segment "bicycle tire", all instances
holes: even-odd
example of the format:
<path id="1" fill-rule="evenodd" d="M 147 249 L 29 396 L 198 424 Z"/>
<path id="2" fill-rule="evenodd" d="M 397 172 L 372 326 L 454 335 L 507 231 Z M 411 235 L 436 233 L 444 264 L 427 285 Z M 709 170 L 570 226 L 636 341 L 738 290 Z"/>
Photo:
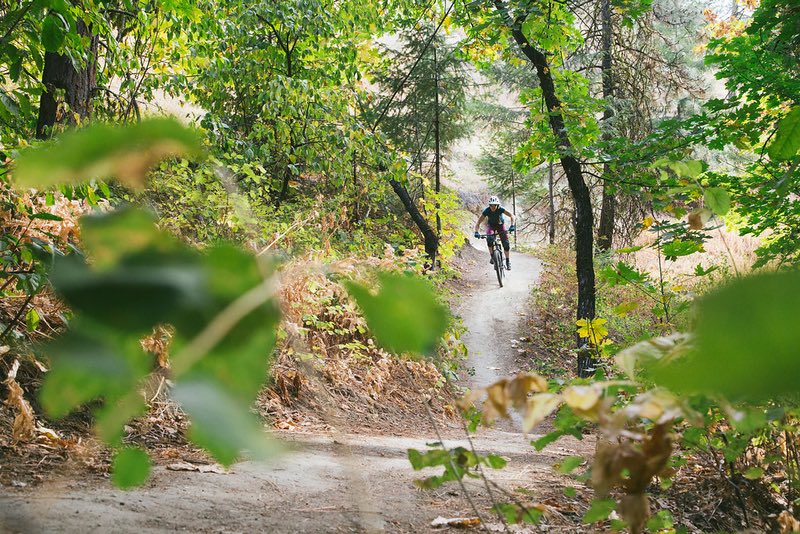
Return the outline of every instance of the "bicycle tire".
<path id="1" fill-rule="evenodd" d="M 503 258 L 501 253 L 495 248 L 493 252 L 494 262 L 494 266 L 499 284 L 502 289 L 503 286 Z"/>

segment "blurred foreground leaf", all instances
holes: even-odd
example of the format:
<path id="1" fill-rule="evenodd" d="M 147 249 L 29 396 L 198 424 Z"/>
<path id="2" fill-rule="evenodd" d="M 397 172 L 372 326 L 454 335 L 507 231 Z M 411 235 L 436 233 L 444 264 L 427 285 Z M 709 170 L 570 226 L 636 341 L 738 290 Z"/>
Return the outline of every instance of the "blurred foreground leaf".
<path id="1" fill-rule="evenodd" d="M 22 151 L 16 161 L 13 180 L 21 188 L 44 188 L 57 184 L 81 182 L 96 179 L 115 178 L 129 187 L 140 189 L 144 187 L 146 173 L 156 163 L 165 157 L 197 155 L 201 153 L 201 141 L 196 133 L 170 118 L 156 118 L 124 126 L 104 124 L 95 124 L 80 130 L 67 132 L 57 139 Z"/>
<path id="2" fill-rule="evenodd" d="M 145 451 L 137 447 L 130 447 L 121 449 L 117 452 L 113 460 L 112 467 L 112 480 L 115 485 L 123 489 L 141 485 L 146 481 L 150 473 L 151 465 L 149 457 Z"/>
<path id="3" fill-rule="evenodd" d="M 694 391 L 725 395 L 731 398 L 762 399 L 800 393 L 800 334 L 797 326 L 800 322 L 800 272 L 785 272 L 757 275 L 738 280 L 701 299 L 699 306 L 695 342 L 695 348 L 684 357 L 653 365 L 653 375 L 656 380 L 676 391 Z"/>
<path id="4" fill-rule="evenodd" d="M 381 273 L 379 277 L 380 289 L 376 295 L 371 294 L 367 288 L 352 282 L 347 284 L 348 291 L 355 299 L 363 313 L 378 343 L 388 350 L 397 354 L 410 353 L 421 355 L 430 353 L 447 327 L 448 316 L 446 308 L 436 300 L 434 293 L 428 282 L 423 279 L 394 273 Z"/>
<path id="5" fill-rule="evenodd" d="M 268 440 L 258 419 L 247 408 L 236 402 L 234 398 L 209 381 L 192 380 L 178 384 L 172 394 L 192 420 L 189 435 L 193 442 L 209 451 L 222 465 L 230 466 L 246 451 L 249 458 L 256 459 L 267 459 L 278 451 L 277 445 Z"/>

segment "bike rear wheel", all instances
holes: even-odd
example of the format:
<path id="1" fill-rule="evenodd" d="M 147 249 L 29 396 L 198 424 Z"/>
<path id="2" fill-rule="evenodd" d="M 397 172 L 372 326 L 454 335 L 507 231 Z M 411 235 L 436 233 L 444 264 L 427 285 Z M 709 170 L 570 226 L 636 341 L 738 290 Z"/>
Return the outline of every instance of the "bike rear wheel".
<path id="1" fill-rule="evenodd" d="M 500 287 L 503 287 L 503 254 L 497 249 L 493 249 L 494 266 Z"/>

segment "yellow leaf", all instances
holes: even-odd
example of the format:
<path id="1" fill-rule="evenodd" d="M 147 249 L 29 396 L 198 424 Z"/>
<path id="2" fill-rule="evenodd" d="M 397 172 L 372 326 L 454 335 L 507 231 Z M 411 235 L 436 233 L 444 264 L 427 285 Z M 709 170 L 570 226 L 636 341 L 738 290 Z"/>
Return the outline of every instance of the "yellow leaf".
<path id="1" fill-rule="evenodd" d="M 642 222 L 642 226 L 645 230 L 651 227 L 654 222 L 654 221 L 653 217 L 647 216 Z"/>
<path id="2" fill-rule="evenodd" d="M 580 338 L 588 338 L 590 342 L 593 346 L 600 346 L 604 338 L 608 336 L 608 331 L 605 327 L 606 319 L 601 318 L 597 318 L 590 321 L 583 319 L 576 321 L 576 325 L 579 327 L 577 332 Z"/>
<path id="3" fill-rule="evenodd" d="M 562 395 L 564 402 L 578 414 L 592 417 L 596 412 L 601 400 L 601 391 L 595 387 L 589 386 L 572 386 L 565 389 Z"/>
<path id="4" fill-rule="evenodd" d="M 549 393 L 540 393 L 528 399 L 523 421 L 522 426 L 524 432 L 528 432 L 542 421 L 556 409 L 561 404 L 562 400 L 560 395 Z"/>

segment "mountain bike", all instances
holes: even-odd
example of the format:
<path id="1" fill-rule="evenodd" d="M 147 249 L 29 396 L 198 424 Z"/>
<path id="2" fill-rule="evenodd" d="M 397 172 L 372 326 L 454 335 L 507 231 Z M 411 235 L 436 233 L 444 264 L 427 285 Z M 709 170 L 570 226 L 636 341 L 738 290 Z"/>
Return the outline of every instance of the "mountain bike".
<path id="1" fill-rule="evenodd" d="M 502 288 L 505 268 L 503 251 L 502 246 L 502 242 L 497 234 L 482 234 L 478 237 L 481 239 L 489 239 L 492 247 L 492 258 L 495 270 L 500 287 Z"/>

